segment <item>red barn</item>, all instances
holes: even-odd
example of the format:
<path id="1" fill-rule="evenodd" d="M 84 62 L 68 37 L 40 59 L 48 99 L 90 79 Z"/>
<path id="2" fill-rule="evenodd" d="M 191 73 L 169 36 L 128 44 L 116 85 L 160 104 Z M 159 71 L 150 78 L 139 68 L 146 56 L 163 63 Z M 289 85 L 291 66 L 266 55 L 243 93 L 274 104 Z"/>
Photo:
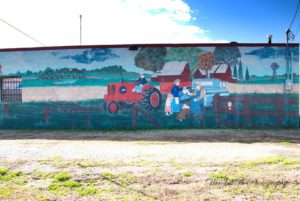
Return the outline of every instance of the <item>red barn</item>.
<path id="1" fill-rule="evenodd" d="M 165 64 L 160 72 L 156 73 L 152 75 L 151 80 L 155 82 L 160 82 L 160 91 L 163 93 L 168 93 L 171 89 L 173 85 L 174 80 L 179 79 L 180 79 L 181 83 L 180 86 L 188 86 L 190 83 L 190 70 L 188 62 L 184 61 L 172 61 L 165 63 Z"/>
<path id="2" fill-rule="evenodd" d="M 209 73 L 211 78 L 215 78 L 219 79 L 223 81 L 234 82 L 238 81 L 237 80 L 236 78 L 232 77 L 232 71 L 230 65 L 224 64 L 215 64 L 212 68 L 208 73 Z M 196 70 L 194 74 L 194 78 L 206 78 L 206 72 L 202 70 Z"/>

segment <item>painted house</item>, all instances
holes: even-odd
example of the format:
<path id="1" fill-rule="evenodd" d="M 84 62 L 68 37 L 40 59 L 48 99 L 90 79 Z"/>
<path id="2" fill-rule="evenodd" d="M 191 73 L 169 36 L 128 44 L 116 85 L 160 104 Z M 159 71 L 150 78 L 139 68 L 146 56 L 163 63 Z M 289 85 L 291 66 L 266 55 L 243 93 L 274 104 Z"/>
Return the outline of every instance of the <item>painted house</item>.
<path id="1" fill-rule="evenodd" d="M 232 83 L 237 82 L 237 80 L 236 78 L 232 76 L 232 71 L 230 65 L 228 65 L 224 63 L 220 64 L 215 64 L 210 71 L 208 71 L 210 78 L 215 78 L 219 79 L 223 81 L 234 82 Z M 206 72 L 202 70 L 198 69 L 197 69 L 194 74 L 193 78 L 206 78 Z"/>
<path id="2" fill-rule="evenodd" d="M 162 93 L 166 93 L 170 92 L 170 90 L 173 84 L 174 80 L 179 79 L 180 79 L 182 85 L 188 82 L 190 82 L 190 70 L 189 63 L 186 61 L 173 61 L 165 63 L 161 71 L 152 75 L 151 80 L 154 82 L 159 82 L 160 84 L 160 89 Z"/>

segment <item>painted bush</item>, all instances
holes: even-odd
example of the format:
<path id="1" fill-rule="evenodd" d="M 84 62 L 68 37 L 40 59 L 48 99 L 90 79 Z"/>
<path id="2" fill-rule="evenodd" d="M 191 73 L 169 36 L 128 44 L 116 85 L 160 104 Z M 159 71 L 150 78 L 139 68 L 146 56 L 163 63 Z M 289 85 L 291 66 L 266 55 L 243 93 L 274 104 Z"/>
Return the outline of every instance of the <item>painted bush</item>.
<path id="1" fill-rule="evenodd" d="M 293 43 L 288 49 L 282 44 L 272 45 L 226 44 L 210 45 L 143 45 L 132 51 L 128 46 L 107 46 L 51 48 L 21 49 L 0 50 L 1 89 L 0 128 L 110 128 L 114 129 L 133 128 L 224 128 L 289 127 L 299 127 L 299 46 Z"/>

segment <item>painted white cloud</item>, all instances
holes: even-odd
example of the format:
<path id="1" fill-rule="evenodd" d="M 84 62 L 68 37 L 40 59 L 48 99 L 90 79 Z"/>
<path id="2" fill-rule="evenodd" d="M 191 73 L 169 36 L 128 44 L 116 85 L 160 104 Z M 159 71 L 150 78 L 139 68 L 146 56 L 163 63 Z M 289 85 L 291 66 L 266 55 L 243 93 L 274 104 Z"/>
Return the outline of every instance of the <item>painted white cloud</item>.
<path id="1" fill-rule="evenodd" d="M 111 0 L 107 1 L 101 0 L 28 0 L 24 1 L 18 0 L 9 0 L 1 3 L 0 12 L 0 17 L 4 19 L 49 46 L 58 45 L 79 45 L 79 14 L 83 14 L 83 44 L 121 44 L 144 43 L 173 43 L 218 42 L 228 42 L 224 40 L 213 40 L 207 36 L 207 31 L 198 26 L 192 24 L 193 19 L 192 10 L 187 3 L 182 0 Z M 0 30 L 1 34 L 0 43 L 0 48 L 11 47 L 17 47 L 40 46 L 1 22 L 0 23 Z"/>

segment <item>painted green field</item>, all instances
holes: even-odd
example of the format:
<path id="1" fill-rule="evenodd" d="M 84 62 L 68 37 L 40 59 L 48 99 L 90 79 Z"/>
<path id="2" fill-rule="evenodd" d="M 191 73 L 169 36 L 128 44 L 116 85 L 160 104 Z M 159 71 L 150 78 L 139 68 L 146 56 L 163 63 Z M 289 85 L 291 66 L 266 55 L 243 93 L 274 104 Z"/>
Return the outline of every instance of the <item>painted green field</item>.
<path id="1" fill-rule="evenodd" d="M 74 79 L 68 78 L 70 79 L 40 79 L 39 76 L 23 76 L 22 87 L 38 87 L 61 86 L 106 86 L 112 82 L 121 82 L 122 78 L 121 74 L 119 73 L 102 72 L 100 73 L 90 72 L 85 74 L 85 77 L 81 78 Z M 271 76 L 254 76 L 249 79 L 251 80 L 239 80 L 238 83 L 241 84 L 284 84 L 286 77 L 280 74 L 277 79 L 273 80 Z M 139 73 L 129 72 L 123 72 L 123 78 L 124 82 L 133 82 L 139 77 Z M 149 83 L 156 86 L 160 86 L 158 82 L 151 82 L 151 75 L 145 73 L 145 76 Z M 293 79 L 294 84 L 299 82 L 299 75 L 295 75 Z"/>
<path id="2" fill-rule="evenodd" d="M 0 110 L 1 114 L 0 119 L 0 128 L 63 128 L 84 129 L 88 128 L 101 129 L 129 129 L 133 128 L 132 114 L 130 108 L 125 105 L 120 109 L 118 113 L 112 114 L 106 111 L 103 106 L 104 100 L 90 100 L 92 101 L 70 102 L 35 102 L 10 104 L 7 106 L 1 105 Z M 251 94 L 250 97 L 263 97 L 274 98 L 274 103 L 250 103 L 250 111 L 262 111 L 268 113 L 263 115 L 250 116 L 249 122 L 245 124 L 245 117 L 242 115 L 234 115 L 232 124 L 228 125 L 228 114 L 225 112 L 220 115 L 221 120 L 220 124 L 216 124 L 216 116 L 214 107 L 204 109 L 202 118 L 196 117 L 192 115 L 188 115 L 186 120 L 181 122 L 176 119 L 176 114 L 169 116 L 164 115 L 164 106 L 165 100 L 163 98 L 161 110 L 148 112 L 150 119 L 146 116 L 139 112 L 138 114 L 136 128 L 153 128 L 157 127 L 164 128 L 202 128 L 243 127 L 276 127 L 299 127 L 299 121 L 298 116 L 290 117 L 286 111 L 293 111 L 297 113 L 299 109 L 297 105 L 284 104 L 282 114 L 283 122 L 279 125 L 276 118 L 267 112 L 277 111 L 276 98 L 276 94 Z M 236 102 L 233 107 L 238 111 L 243 111 L 244 104 Z M 282 98 L 293 98 L 297 99 L 298 95 L 291 94 Z M 232 99 L 237 98 L 244 95 L 237 95 L 231 94 Z M 142 105 L 138 107 L 144 110 Z M 225 108 L 226 103 L 222 104 Z"/>
<path id="3" fill-rule="evenodd" d="M 105 72 L 101 73 L 91 73 L 87 74 L 84 78 L 70 79 L 39 79 L 41 78 L 35 76 L 31 77 L 23 77 L 22 83 L 22 87 L 37 87 L 58 86 L 106 86 L 111 82 L 121 82 L 121 74 L 119 73 L 110 73 Z M 133 82 L 137 79 L 139 75 L 136 73 L 123 72 L 123 77 L 124 81 Z"/>
<path id="4" fill-rule="evenodd" d="M 271 78 L 273 77 L 271 76 L 256 76 L 252 77 L 248 80 L 241 80 L 237 83 L 244 84 L 284 84 L 286 79 L 286 76 L 284 75 L 279 75 L 275 80 Z M 294 75 L 293 79 L 293 83 L 299 83 L 299 75 Z"/>

